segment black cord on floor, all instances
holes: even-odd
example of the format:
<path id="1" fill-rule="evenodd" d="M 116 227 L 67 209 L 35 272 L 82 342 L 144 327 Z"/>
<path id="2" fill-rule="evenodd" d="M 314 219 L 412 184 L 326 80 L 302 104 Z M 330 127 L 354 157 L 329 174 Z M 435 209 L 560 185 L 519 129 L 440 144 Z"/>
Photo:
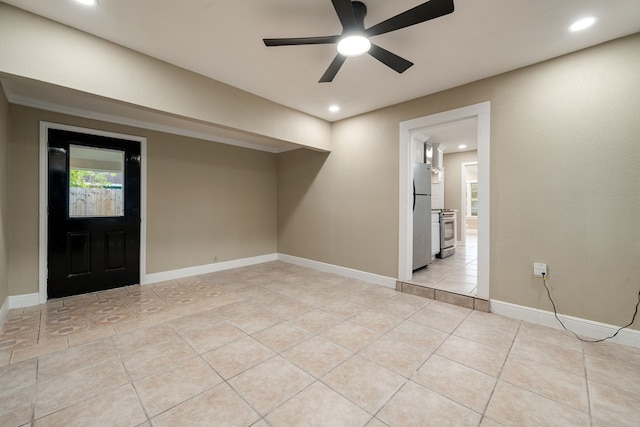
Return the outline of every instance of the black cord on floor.
<path id="1" fill-rule="evenodd" d="M 638 293 L 638 299 L 632 319 L 627 325 L 621 327 L 612 335 L 608 337 L 596 340 L 588 340 L 584 339 L 579 336 L 573 331 L 568 329 L 562 321 L 558 316 L 556 306 L 551 296 L 549 288 L 547 284 L 548 279 L 546 277 L 544 273 L 542 275 L 543 283 L 547 292 L 549 299 L 552 304 L 554 312 L 554 316 L 565 330 L 573 334 L 577 338 L 581 341 L 591 343 L 596 343 L 611 339 L 615 337 L 621 330 L 626 328 L 632 325 L 635 321 L 636 316 L 640 305 L 640 290 Z"/>

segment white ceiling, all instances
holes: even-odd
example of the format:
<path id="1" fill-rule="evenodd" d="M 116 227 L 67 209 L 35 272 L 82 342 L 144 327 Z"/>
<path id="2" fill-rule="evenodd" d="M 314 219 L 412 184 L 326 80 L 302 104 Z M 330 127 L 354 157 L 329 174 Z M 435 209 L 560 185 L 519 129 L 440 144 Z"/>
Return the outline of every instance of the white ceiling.
<path id="1" fill-rule="evenodd" d="M 413 136 L 424 141 L 428 141 L 434 144 L 438 144 L 438 147 L 446 154 L 477 150 L 477 117 L 466 119 L 426 128 L 414 133 Z"/>
<path id="2" fill-rule="evenodd" d="M 640 0 L 455 0 L 455 13 L 427 22 L 372 38 L 373 42 L 415 63 L 404 74 L 398 74 L 369 56 L 348 59 L 332 83 L 316 83 L 336 54 L 334 45 L 265 47 L 261 38 L 316 36 L 340 34 L 341 27 L 330 0 L 100 0 L 97 7 L 89 8 L 68 0 L 2 0 L 7 3 L 98 36 L 116 43 L 326 120 L 334 121 L 433 93 L 538 62 L 640 31 Z M 370 26 L 420 4 L 424 0 L 364 0 L 369 10 L 364 25 Z M 598 19 L 593 28 L 580 33 L 571 33 L 566 29 L 576 19 L 592 15 Z M 337 113 L 330 113 L 327 108 L 336 102 L 342 109 Z"/>

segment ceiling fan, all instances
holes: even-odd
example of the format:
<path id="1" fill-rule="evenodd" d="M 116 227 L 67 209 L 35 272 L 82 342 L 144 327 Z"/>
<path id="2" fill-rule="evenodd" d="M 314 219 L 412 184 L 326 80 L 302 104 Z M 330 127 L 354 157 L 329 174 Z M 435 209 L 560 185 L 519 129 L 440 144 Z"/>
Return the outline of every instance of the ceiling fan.
<path id="1" fill-rule="evenodd" d="M 337 43 L 338 53 L 322 77 L 319 82 L 331 82 L 345 61 L 348 56 L 357 56 L 368 53 L 381 62 L 399 73 L 406 71 L 413 63 L 370 42 L 369 37 L 387 33 L 417 24 L 449 14 L 455 10 L 453 0 L 431 0 L 417 6 L 366 29 L 364 27 L 364 21 L 367 11 L 366 5 L 360 1 L 342 0 L 331 0 L 343 28 L 341 35 L 312 37 L 290 38 L 270 38 L 262 39 L 267 47 L 278 46 L 328 44 Z"/>

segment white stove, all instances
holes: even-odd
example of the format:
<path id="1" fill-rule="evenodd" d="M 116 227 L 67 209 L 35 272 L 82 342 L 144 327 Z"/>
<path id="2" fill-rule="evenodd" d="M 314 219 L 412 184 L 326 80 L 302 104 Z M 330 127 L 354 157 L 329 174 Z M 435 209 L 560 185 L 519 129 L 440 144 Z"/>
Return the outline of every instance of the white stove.
<path id="1" fill-rule="evenodd" d="M 451 209 L 441 209 L 439 213 L 440 225 L 440 250 L 437 258 L 445 258 L 454 254 L 456 245 L 456 212 Z"/>

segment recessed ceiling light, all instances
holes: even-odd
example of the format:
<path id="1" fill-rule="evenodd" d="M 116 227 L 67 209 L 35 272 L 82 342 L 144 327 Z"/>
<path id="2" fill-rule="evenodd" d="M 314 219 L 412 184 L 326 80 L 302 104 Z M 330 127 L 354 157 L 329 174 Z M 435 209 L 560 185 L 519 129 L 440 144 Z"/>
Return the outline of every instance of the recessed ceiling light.
<path id="1" fill-rule="evenodd" d="M 75 0 L 76 2 L 81 4 L 84 5 L 89 6 L 93 6 L 97 5 L 97 0 Z"/>
<path id="2" fill-rule="evenodd" d="M 329 111 L 331 112 L 335 112 L 333 113 L 340 111 L 340 107 L 336 105 L 332 105 L 329 107 Z"/>
<path id="3" fill-rule="evenodd" d="M 593 17 L 588 17 L 579 20 L 573 23 L 569 28 L 570 31 L 574 32 L 583 30 L 591 26 L 595 23 L 596 19 Z"/>
<path id="4" fill-rule="evenodd" d="M 340 40 L 337 46 L 338 52 L 343 55 L 349 57 L 358 56 L 363 54 L 369 51 L 371 44 L 369 40 L 365 37 L 361 35 L 353 35 L 344 38 Z"/>
<path id="5" fill-rule="evenodd" d="M 463 144 L 462 144 L 458 146 L 458 149 L 463 149 L 467 148 L 467 145 Z"/>

